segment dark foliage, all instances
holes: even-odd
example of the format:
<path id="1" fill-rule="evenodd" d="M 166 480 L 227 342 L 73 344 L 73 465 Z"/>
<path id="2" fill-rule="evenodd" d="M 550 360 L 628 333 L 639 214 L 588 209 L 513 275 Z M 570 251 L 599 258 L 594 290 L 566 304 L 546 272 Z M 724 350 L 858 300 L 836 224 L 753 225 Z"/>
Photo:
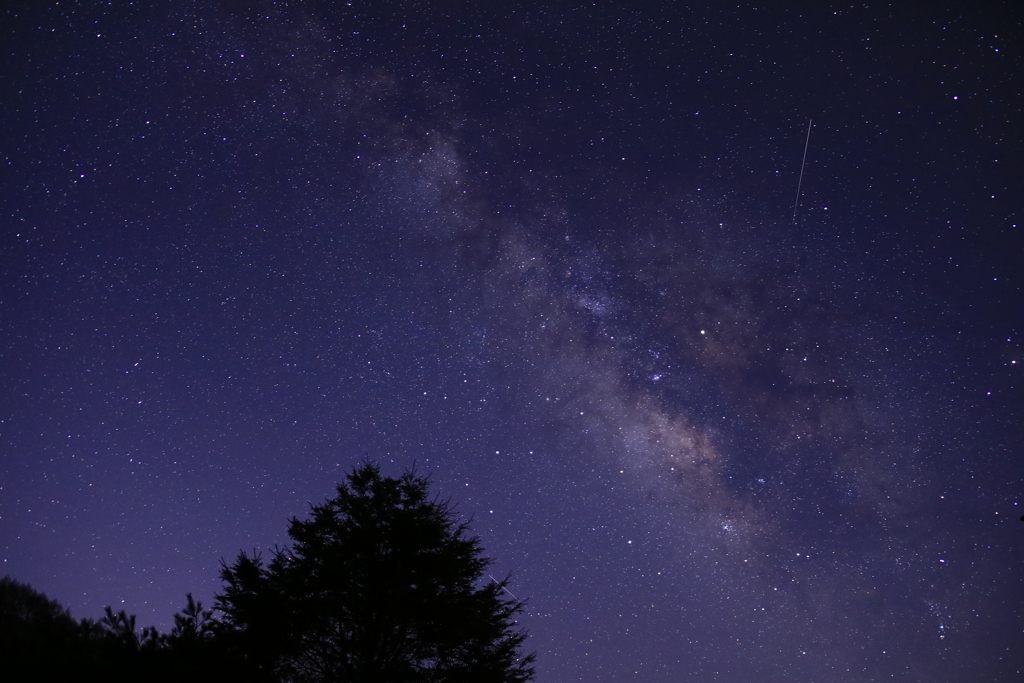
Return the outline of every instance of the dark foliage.
<path id="1" fill-rule="evenodd" d="M 475 683 L 527 681 L 533 678 L 533 656 L 519 653 L 526 633 L 515 628 L 514 618 L 523 604 L 508 597 L 504 582 L 482 582 L 488 563 L 476 538 L 467 536 L 466 524 L 457 524 L 448 503 L 428 499 L 428 481 L 407 471 L 401 478 L 382 477 L 378 468 L 368 463 L 354 470 L 337 489 L 337 497 L 313 507 L 310 520 L 291 519 L 288 532 L 293 542 L 289 549 L 276 549 L 269 561 L 242 553 L 233 564 L 221 567 L 225 588 L 216 603 L 223 616 L 223 641 L 263 673 L 285 681 L 333 681 L 386 683 L 455 682 L 471 681 Z"/>
<path id="2" fill-rule="evenodd" d="M 0 672 L 5 681 L 56 680 L 93 671 L 98 665 L 98 648 L 92 647 L 102 639 L 102 628 L 89 621 L 76 622 L 65 608 L 35 590 L 8 577 L 4 577 L 0 582 L 0 659 L 3 663 Z"/>
<path id="3" fill-rule="evenodd" d="M 0 680 L 13 683 L 59 680 L 118 682 L 123 681 L 224 681 L 244 677 L 257 682 L 259 677 L 215 638 L 216 621 L 212 617 L 212 610 L 206 610 L 188 594 L 186 608 L 174 616 L 175 625 L 170 634 L 161 635 L 152 626 L 137 632 L 135 616 L 107 607 L 100 622 L 85 619 L 76 622 L 64 607 L 26 585 L 7 577 L 0 579 Z"/>

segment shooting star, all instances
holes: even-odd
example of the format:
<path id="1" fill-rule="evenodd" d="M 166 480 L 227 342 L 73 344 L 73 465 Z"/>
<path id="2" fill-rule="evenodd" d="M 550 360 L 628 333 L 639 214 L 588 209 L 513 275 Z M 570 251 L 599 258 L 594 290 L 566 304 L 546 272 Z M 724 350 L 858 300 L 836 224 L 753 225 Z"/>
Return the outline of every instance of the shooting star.
<path id="1" fill-rule="evenodd" d="M 796 221 L 797 211 L 801 191 L 802 179 L 806 162 L 807 153 L 809 145 L 809 139 L 811 131 L 812 120 L 809 120 L 803 156 L 799 178 L 797 191 L 794 205 L 793 220 L 794 224 Z"/>
<path id="2" fill-rule="evenodd" d="M 509 590 L 504 586 L 502 586 L 500 581 L 498 581 L 493 575 L 489 574 L 488 575 L 493 581 L 501 586 L 503 590 L 516 600 L 518 602 L 523 602 Z"/>

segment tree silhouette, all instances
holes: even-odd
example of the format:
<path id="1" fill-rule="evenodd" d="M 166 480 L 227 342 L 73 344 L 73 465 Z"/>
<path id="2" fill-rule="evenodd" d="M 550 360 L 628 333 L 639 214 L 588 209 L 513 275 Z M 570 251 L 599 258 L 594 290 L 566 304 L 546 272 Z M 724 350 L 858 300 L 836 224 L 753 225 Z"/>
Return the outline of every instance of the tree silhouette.
<path id="1" fill-rule="evenodd" d="M 87 620 L 76 622 L 66 608 L 29 586 L 4 576 L 0 581 L 0 679 L 13 682 L 44 680 L 64 680 L 72 676 L 78 676 L 95 668 L 94 645 L 104 636 L 100 627 Z"/>
<path id="2" fill-rule="evenodd" d="M 204 610 L 201 602 L 194 600 L 192 594 L 188 592 L 186 607 L 180 612 L 174 615 L 174 626 L 171 632 L 165 638 L 168 643 L 194 645 L 207 642 L 214 638 L 216 621 L 213 617 L 213 610 Z"/>
<path id="3" fill-rule="evenodd" d="M 350 473 L 330 501 L 312 507 L 310 520 L 290 519 L 291 548 L 275 550 L 266 565 L 258 553 L 241 553 L 233 565 L 222 564 L 223 593 L 217 596 L 216 606 L 223 614 L 221 636 L 263 673 L 287 681 L 340 681 L 386 683 L 450 682 L 498 683 L 532 680 L 533 656 L 519 653 L 526 634 L 515 628 L 514 618 L 524 604 L 508 596 L 506 582 L 482 582 L 489 560 L 483 557 L 479 539 L 467 536 L 467 524 L 456 524 L 449 502 L 428 499 L 428 481 L 408 471 L 399 478 L 382 477 L 378 467 L 367 462 Z"/>
<path id="4" fill-rule="evenodd" d="M 266 678 L 216 638 L 217 626 L 211 610 L 205 610 L 189 593 L 185 609 L 174 615 L 175 626 L 169 634 L 159 634 L 153 626 L 136 631 L 136 617 L 123 611 L 115 613 L 108 605 L 101 620 L 82 619 L 76 622 L 66 608 L 26 585 L 4 576 L 0 581 L 0 681 L 15 683 L 55 680 L 113 683 L 143 681 L 158 683 L 187 680 L 198 683 L 244 680 L 256 683 Z"/>

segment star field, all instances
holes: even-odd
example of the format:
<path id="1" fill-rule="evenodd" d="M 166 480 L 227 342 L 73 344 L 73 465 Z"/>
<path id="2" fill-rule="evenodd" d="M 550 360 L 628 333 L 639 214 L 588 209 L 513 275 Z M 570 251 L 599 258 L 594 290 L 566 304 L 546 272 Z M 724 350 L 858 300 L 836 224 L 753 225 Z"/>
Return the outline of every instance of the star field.
<path id="1" fill-rule="evenodd" d="M 387 475 L 414 466 L 470 521 L 499 577 L 511 573 L 541 681 L 876 681 L 1012 680 L 1024 667 L 1021 503 L 1022 265 L 1021 12 L 1009 3 L 937 3 L 922 8 L 788 2 L 782 7 L 591 3 L 352 3 L 14 3 L 0 14 L 0 136 L 0 548 L 4 572 L 86 617 L 110 605 L 166 630 L 188 591 L 212 603 L 220 559 L 284 542 L 287 517 L 301 516 L 364 458 L 379 462 Z"/>

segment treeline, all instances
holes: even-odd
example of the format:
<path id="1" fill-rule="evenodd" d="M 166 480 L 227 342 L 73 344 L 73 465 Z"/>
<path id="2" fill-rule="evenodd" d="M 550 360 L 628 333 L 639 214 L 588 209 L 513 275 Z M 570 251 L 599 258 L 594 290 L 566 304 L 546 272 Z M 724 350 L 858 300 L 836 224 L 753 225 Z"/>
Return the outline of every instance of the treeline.
<path id="1" fill-rule="evenodd" d="M 398 478 L 384 477 L 376 466 L 367 462 L 349 474 L 332 499 L 312 507 L 308 520 L 289 520 L 290 547 L 274 549 L 268 560 L 242 552 L 233 564 L 221 563 L 224 588 L 209 611 L 188 594 L 186 607 L 175 616 L 172 631 L 163 635 L 150 626 L 138 632 L 134 616 L 107 608 L 103 619 L 75 621 L 63 606 L 8 576 L 0 582 L 0 681 L 220 681 L 226 680 L 307 682 L 412 683 L 521 683 L 534 678 L 533 655 L 520 652 L 526 634 L 515 621 L 524 605 L 507 590 L 508 578 L 498 581 L 485 572 L 491 561 L 483 556 L 480 542 L 456 519 L 448 502 L 428 496 L 428 480 L 408 471 Z"/>
<path id="2" fill-rule="evenodd" d="M 76 621 L 65 607 L 25 584 L 5 576 L 0 582 L 0 679 L 11 682 L 52 680 L 97 681 L 197 681 L 230 680 L 241 674 L 251 680 L 261 680 L 259 673 L 240 653 L 232 652 L 225 641 L 216 637 L 212 610 L 206 610 L 188 594 L 186 607 L 174 617 L 174 626 L 170 633 L 162 634 L 152 627 L 136 630 L 136 617 L 107 607 L 102 620 L 82 619 Z"/>

